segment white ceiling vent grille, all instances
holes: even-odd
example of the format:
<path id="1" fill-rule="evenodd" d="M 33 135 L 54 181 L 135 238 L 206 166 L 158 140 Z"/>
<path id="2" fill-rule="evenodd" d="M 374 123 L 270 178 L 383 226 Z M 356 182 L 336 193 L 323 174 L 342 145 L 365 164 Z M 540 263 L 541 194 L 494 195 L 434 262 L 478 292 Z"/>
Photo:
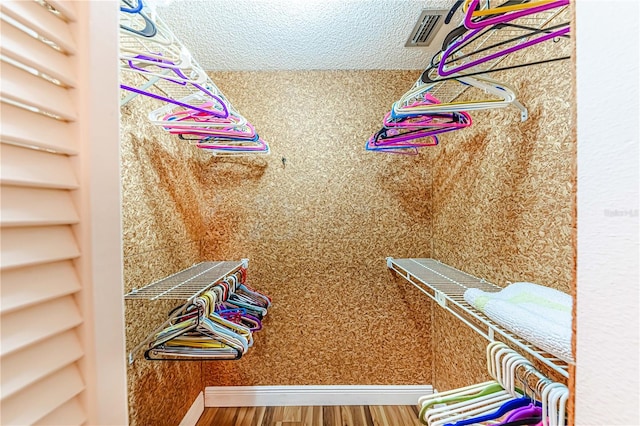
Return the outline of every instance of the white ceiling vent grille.
<path id="1" fill-rule="evenodd" d="M 429 45 L 443 23 L 444 17 L 448 11 L 446 10 L 430 10 L 427 9 L 423 10 L 404 47 L 425 47 Z"/>

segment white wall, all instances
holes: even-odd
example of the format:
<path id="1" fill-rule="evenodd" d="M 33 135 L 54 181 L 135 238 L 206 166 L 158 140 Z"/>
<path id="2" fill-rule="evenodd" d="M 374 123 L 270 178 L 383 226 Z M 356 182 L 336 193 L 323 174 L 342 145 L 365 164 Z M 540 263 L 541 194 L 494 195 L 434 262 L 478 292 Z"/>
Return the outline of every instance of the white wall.
<path id="1" fill-rule="evenodd" d="M 576 5 L 577 35 L 578 163 L 578 260 L 577 317 L 576 425 L 637 425 L 640 421 L 638 409 L 639 387 L 639 342 L 638 207 L 638 154 L 638 77 L 638 39 L 639 3 L 634 0 L 622 1 L 597 1 L 577 0 Z"/>

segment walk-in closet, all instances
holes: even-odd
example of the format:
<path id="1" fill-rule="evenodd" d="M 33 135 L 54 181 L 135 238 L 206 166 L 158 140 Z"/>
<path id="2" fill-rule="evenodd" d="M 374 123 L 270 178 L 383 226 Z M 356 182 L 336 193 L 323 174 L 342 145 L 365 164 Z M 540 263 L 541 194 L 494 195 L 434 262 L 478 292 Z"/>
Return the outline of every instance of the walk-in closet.
<path id="1" fill-rule="evenodd" d="M 2 424 L 285 426 L 356 425 L 519 425 L 628 424 L 638 417 L 638 93 L 637 4 L 628 1 L 424 0 L 283 1 L 279 0 L 113 0 L 98 2 L 27 0 L 2 2 L 2 266 Z M 618 15 L 614 20 L 599 12 L 610 8 Z"/>

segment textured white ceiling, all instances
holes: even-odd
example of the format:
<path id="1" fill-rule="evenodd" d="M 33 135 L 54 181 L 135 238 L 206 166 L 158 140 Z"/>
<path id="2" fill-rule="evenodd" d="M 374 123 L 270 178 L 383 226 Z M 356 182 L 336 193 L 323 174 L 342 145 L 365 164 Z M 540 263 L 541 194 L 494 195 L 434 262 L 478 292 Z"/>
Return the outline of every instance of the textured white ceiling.
<path id="1" fill-rule="evenodd" d="M 434 53 L 432 49 L 403 47 L 423 9 L 449 9 L 455 0 L 307 0 L 159 0 L 157 7 L 158 13 L 190 51 L 203 68 L 210 70 L 299 70 L 346 69 L 420 69 L 426 67 Z"/>

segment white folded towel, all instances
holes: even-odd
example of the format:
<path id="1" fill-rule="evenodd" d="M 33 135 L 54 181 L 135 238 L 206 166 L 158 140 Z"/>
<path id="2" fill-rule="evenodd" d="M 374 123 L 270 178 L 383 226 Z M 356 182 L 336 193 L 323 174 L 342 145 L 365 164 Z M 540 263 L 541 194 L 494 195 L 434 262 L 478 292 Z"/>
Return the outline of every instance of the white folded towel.
<path id="1" fill-rule="evenodd" d="M 532 283 L 524 282 L 511 284 L 500 291 L 492 293 L 473 288 L 467 290 L 464 294 L 465 300 L 498 324 L 529 342 L 567 362 L 572 361 L 571 341 L 572 301 L 571 296 L 557 290 Z"/>

